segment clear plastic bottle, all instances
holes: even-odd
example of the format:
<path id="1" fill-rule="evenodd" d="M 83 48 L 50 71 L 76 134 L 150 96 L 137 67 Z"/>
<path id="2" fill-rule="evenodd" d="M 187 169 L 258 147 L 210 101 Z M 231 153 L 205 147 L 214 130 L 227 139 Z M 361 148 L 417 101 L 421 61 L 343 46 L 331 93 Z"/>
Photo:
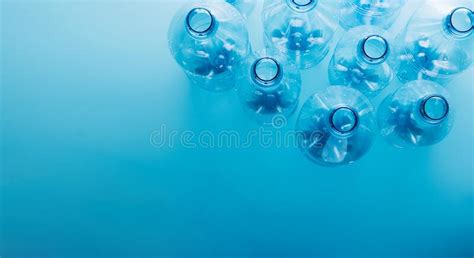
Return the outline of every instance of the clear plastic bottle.
<path id="1" fill-rule="evenodd" d="M 337 29 L 337 12 L 338 2 L 333 0 L 267 0 L 264 2 L 263 17 L 265 43 L 267 47 L 274 48 L 291 57 L 296 64 L 302 69 L 310 68 L 318 64 L 322 61 L 329 51 L 330 45 L 333 39 L 335 30 Z"/>
<path id="2" fill-rule="evenodd" d="M 362 25 L 372 25 L 387 29 L 391 26 L 398 17 L 402 8 L 406 2 L 406 0 L 343 0 L 341 4 L 340 13 L 340 25 L 347 30 Z"/>
<path id="3" fill-rule="evenodd" d="M 238 65 L 251 51 L 248 34 L 243 18 L 237 10 L 229 4 L 223 1 L 201 1 L 184 6 L 175 16 L 169 28 L 169 46 L 172 54 L 176 61 L 183 69 L 192 82 L 210 91 L 224 91 L 234 87 L 235 79 L 235 69 Z"/>
<path id="4" fill-rule="evenodd" d="M 225 1 L 231 4 L 237 8 L 246 19 L 251 13 L 254 9 L 256 4 L 256 0 L 227 0 Z"/>
<path id="5" fill-rule="evenodd" d="M 447 83 L 455 76 L 463 72 L 473 65 L 474 45 L 474 12 L 474 1 L 470 0 L 431 0 L 421 7 L 414 15 L 411 19 L 404 32 L 399 35 L 396 40 L 399 54 L 399 66 L 397 75 L 403 83 L 404 82 L 421 79 L 430 80 L 443 84 Z"/>
<path id="6" fill-rule="evenodd" d="M 395 93 L 385 99 L 380 106 L 378 112 L 378 118 L 381 134 L 393 145 L 399 147 L 412 147 L 433 145 L 443 140 L 449 133 L 453 125 L 454 115 L 449 96 L 446 90 L 438 84 L 430 81 L 422 80 L 410 82 L 397 90 Z"/>
<path id="7" fill-rule="evenodd" d="M 375 96 L 388 86 L 394 77 L 393 62 L 392 60 L 395 55 L 392 54 L 392 39 L 386 31 L 377 27 L 371 26 L 361 26 L 350 30 L 341 40 L 337 45 L 329 65 L 328 72 L 330 83 L 334 85 L 345 85 L 356 89 L 370 97 Z"/>
<path id="8" fill-rule="evenodd" d="M 237 88 L 239 97 L 246 111 L 256 118 L 258 122 L 269 125 L 273 123 L 275 118 L 283 116 L 287 118 L 294 113 L 297 107 L 301 89 L 301 76 L 298 67 L 284 55 L 267 50 L 249 56 L 243 63 L 241 67 L 238 71 L 237 82 Z"/>
<path id="9" fill-rule="evenodd" d="M 328 166 L 342 165 L 352 163 L 360 158 L 369 151 L 372 145 L 376 128 L 376 121 L 373 108 L 369 100 L 362 94 L 358 91 L 351 88 L 340 86 L 330 86 L 324 91 L 316 94 L 309 99 L 303 106 L 297 123 L 298 141 L 300 148 L 308 158 L 321 165 Z"/>

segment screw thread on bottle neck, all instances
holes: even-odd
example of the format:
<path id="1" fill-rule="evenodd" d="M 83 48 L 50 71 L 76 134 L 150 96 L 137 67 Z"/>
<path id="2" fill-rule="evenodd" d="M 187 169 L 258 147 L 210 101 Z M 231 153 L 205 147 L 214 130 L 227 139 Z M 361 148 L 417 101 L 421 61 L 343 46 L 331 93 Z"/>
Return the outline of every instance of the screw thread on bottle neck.
<path id="1" fill-rule="evenodd" d="M 190 34 L 197 37 L 204 37 L 210 34 L 214 30 L 216 25 L 216 21 L 214 17 L 211 12 L 207 9 L 198 7 L 191 10 L 188 14 L 186 18 L 186 26 Z"/>
<path id="2" fill-rule="evenodd" d="M 276 59 L 269 57 L 264 57 L 255 61 L 252 67 L 252 73 L 253 79 L 262 89 L 270 90 L 281 81 L 282 75 L 282 69 L 279 63 Z"/>
<path id="3" fill-rule="evenodd" d="M 447 32 L 458 37 L 466 37 L 472 34 L 474 27 L 474 12 L 468 8 L 464 7 L 460 7 L 455 9 L 446 17 L 445 22 L 445 28 Z"/>
<path id="4" fill-rule="evenodd" d="M 420 111 L 422 116 L 427 122 L 432 123 L 439 123 L 443 121 L 448 115 L 450 111 L 450 107 L 447 99 L 442 96 L 436 95 L 426 97 L 421 103 L 420 106 Z"/>
<path id="5" fill-rule="evenodd" d="M 343 106 L 338 108 L 334 110 L 330 116 L 330 123 L 331 127 L 336 133 L 344 135 L 349 134 L 358 126 L 359 120 L 358 114 L 350 107 Z"/>
<path id="6" fill-rule="evenodd" d="M 371 64 L 377 64 L 381 63 L 386 60 L 389 53 L 389 45 L 387 40 L 383 37 L 379 35 L 371 35 L 360 41 L 359 46 L 359 52 L 361 55 L 363 60 Z"/>
<path id="7" fill-rule="evenodd" d="M 291 7 L 290 8 L 297 12 L 303 12 L 301 13 L 307 12 L 315 8 L 318 3 L 318 0 L 287 0 L 287 4 Z"/>

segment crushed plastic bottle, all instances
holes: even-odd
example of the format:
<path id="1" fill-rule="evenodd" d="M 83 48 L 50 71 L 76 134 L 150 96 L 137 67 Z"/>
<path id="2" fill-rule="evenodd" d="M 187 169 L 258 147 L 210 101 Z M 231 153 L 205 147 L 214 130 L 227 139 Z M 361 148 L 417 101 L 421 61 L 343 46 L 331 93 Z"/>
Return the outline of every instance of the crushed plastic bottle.
<path id="1" fill-rule="evenodd" d="M 331 0 L 266 0 L 264 3 L 263 16 L 265 43 L 267 47 L 274 48 L 290 57 L 301 69 L 305 69 L 313 67 L 320 63 L 328 53 L 337 25 L 337 9 L 338 5 L 337 1 Z"/>
<path id="2" fill-rule="evenodd" d="M 441 84 L 445 84 L 461 73 L 469 68 L 473 65 L 474 45 L 474 1 L 470 0 L 431 0 L 424 5 L 414 14 L 404 32 L 399 35 L 396 41 L 399 54 L 398 62 L 399 66 L 397 75 L 402 82 L 406 82 L 420 79 L 431 80 Z"/>
<path id="3" fill-rule="evenodd" d="M 376 128 L 376 121 L 373 107 L 368 99 L 358 91 L 354 89 L 342 86 L 330 86 L 324 92 L 317 93 L 304 103 L 297 122 L 298 141 L 300 148 L 307 157 L 318 164 L 325 166 L 334 166 L 348 164 L 352 163 L 359 159 L 368 152 L 372 145 Z"/>
<path id="4" fill-rule="evenodd" d="M 391 26 L 398 17 L 402 8 L 405 4 L 407 0 L 343 0 L 341 4 L 340 13 L 340 25 L 346 30 L 363 25 L 372 25 L 387 29 Z"/>
<path id="5" fill-rule="evenodd" d="M 246 111 L 256 118 L 259 123 L 271 125 L 276 117 L 284 117 L 286 119 L 293 114 L 297 107 L 301 89 L 301 76 L 298 67 L 290 60 L 286 56 L 266 50 L 249 56 L 243 63 L 238 71 L 237 82 L 237 88 L 239 97 Z"/>
<path id="6" fill-rule="evenodd" d="M 436 83 L 424 80 L 420 80 L 410 82 L 397 90 L 395 93 L 387 97 L 379 107 L 378 116 L 379 126 L 381 130 L 381 134 L 393 145 L 399 147 L 412 147 L 433 145 L 443 140 L 449 133 L 452 127 L 454 119 L 454 113 L 448 93 L 443 87 Z"/>
<path id="7" fill-rule="evenodd" d="M 372 97 L 380 93 L 390 84 L 394 77 L 394 72 L 393 68 L 394 64 L 393 58 L 397 56 L 392 54 L 392 39 L 386 31 L 377 27 L 371 26 L 360 26 L 349 31 L 338 43 L 329 65 L 328 74 L 331 85 L 343 85 L 351 87 L 360 91 L 367 96 Z"/>
<path id="8" fill-rule="evenodd" d="M 238 65 L 251 51 L 248 34 L 243 18 L 237 10 L 229 4 L 223 1 L 204 1 L 186 5 L 176 14 L 170 26 L 168 35 L 170 51 L 177 62 L 184 70 L 186 74 L 190 79 L 192 83 L 211 91 L 224 91 L 233 88 L 235 84 L 235 70 Z"/>

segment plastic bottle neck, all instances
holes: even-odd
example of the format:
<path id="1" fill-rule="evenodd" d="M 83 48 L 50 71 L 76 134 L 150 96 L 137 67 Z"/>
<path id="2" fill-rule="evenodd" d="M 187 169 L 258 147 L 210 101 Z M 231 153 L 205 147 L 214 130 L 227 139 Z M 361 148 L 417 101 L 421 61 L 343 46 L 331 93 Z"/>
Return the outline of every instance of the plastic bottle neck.
<path id="1" fill-rule="evenodd" d="M 425 98 L 420 105 L 420 111 L 423 118 L 426 121 L 430 123 L 439 123 L 443 121 L 448 115 L 450 111 L 450 107 L 448 101 L 443 97 L 438 95 L 434 95 Z"/>
<path id="2" fill-rule="evenodd" d="M 457 37 L 461 37 L 463 38 L 471 35 L 474 30 L 474 12 L 468 8 L 460 7 L 455 9 L 446 17 L 445 22 L 445 28 L 448 33 Z"/>
<path id="3" fill-rule="evenodd" d="M 352 108 L 343 106 L 345 107 L 340 107 L 334 110 L 331 114 L 329 120 L 330 120 L 330 124 L 332 128 L 336 133 L 340 134 L 345 135 L 349 134 L 355 130 L 358 125 L 359 121 L 358 114 Z"/>
<path id="4" fill-rule="evenodd" d="M 301 12 L 302 13 L 307 12 L 313 9 L 317 6 L 318 2 L 318 0 L 287 0 L 287 3 L 289 7 L 293 10 L 297 12 Z"/>
<path id="5" fill-rule="evenodd" d="M 252 67 L 252 76 L 254 81 L 261 89 L 266 90 L 272 90 L 277 87 L 282 78 L 282 68 L 278 62 L 278 61 L 273 58 L 269 57 L 264 57 L 255 61 Z"/>
<path id="6" fill-rule="evenodd" d="M 359 41 L 358 52 L 361 59 L 370 64 L 379 64 L 385 61 L 389 54 L 389 50 L 390 50 L 388 42 L 384 37 L 377 35 L 371 35 Z"/>
<path id="7" fill-rule="evenodd" d="M 215 30 L 217 23 L 214 17 L 211 12 L 207 9 L 203 8 L 194 8 L 187 14 L 186 21 L 186 27 L 188 31 L 192 36 L 199 37 L 205 37 L 212 33 Z"/>

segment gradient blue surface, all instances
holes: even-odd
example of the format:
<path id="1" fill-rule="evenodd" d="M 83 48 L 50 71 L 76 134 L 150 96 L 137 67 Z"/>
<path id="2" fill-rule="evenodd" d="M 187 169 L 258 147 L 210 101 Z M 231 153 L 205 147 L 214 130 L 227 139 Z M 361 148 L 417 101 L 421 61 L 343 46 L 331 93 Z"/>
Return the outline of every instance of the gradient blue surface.
<path id="1" fill-rule="evenodd" d="M 242 110 L 235 92 L 212 94 L 188 85 L 187 79 L 168 52 L 167 31 L 170 19 L 184 1 L 93 1 L 1 0 L 1 113 L 0 256 L 137 256 L 142 255 L 179 256 L 218 256 L 405 257 L 470 257 L 474 256 L 473 145 L 473 69 L 458 77 L 449 87 L 458 116 L 453 131 L 442 143 L 429 148 L 402 150 L 391 147 L 379 137 L 370 153 L 354 165 L 329 169 L 312 164 L 297 149 L 254 146 L 247 148 L 187 148 L 180 146 L 157 148 L 150 143 L 150 134 L 165 124 L 169 130 L 211 131 L 234 130 L 244 134 L 258 127 Z M 303 72 L 303 100 L 317 90 L 327 87 L 327 59 L 318 67 Z M 248 21 L 253 47 L 257 50 L 263 46 L 259 5 Z M 419 1 L 410 1 L 398 23 L 391 29 L 394 33 L 401 29 Z M 383 96 L 400 86 L 396 81 Z M 292 130 L 294 117 L 283 130 Z"/>

